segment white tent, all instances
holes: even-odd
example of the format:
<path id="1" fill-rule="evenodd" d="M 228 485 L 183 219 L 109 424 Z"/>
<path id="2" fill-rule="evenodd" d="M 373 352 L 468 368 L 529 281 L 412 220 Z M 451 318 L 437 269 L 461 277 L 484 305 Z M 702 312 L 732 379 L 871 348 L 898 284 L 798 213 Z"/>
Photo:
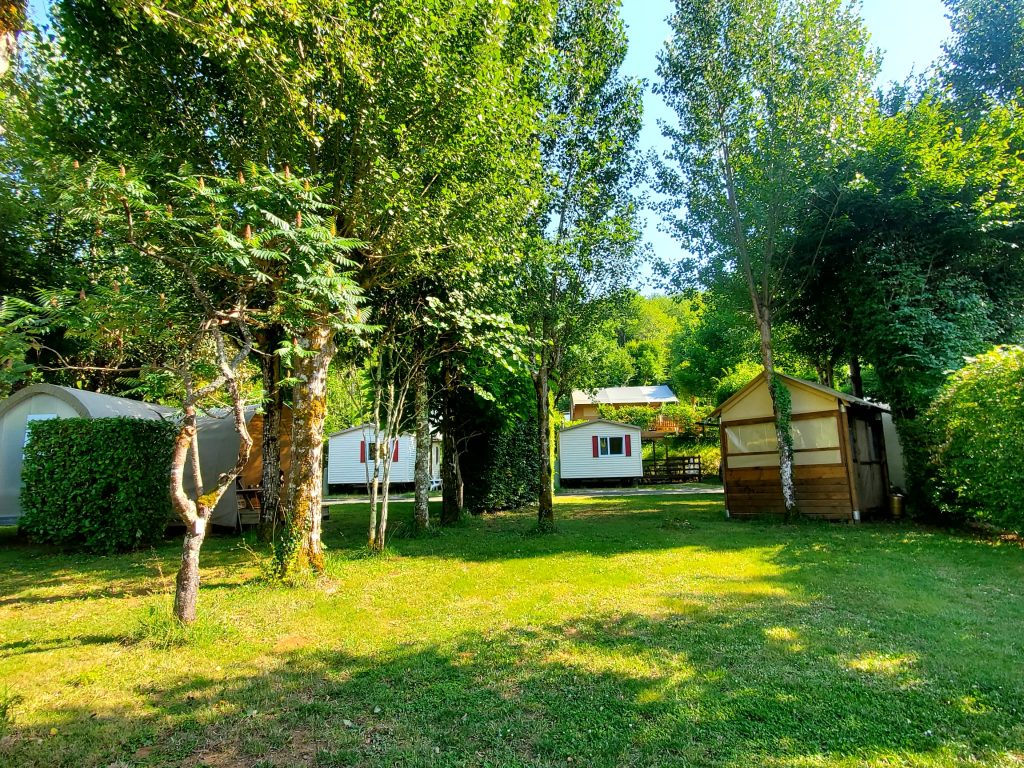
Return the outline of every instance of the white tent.
<path id="1" fill-rule="evenodd" d="M 0 403 L 0 525 L 15 525 L 21 515 L 20 499 L 23 452 L 28 436 L 28 424 L 33 421 L 57 418 L 94 418 L 127 417 L 146 419 L 172 418 L 173 409 L 68 387 L 45 384 L 36 384 L 21 390 Z"/>

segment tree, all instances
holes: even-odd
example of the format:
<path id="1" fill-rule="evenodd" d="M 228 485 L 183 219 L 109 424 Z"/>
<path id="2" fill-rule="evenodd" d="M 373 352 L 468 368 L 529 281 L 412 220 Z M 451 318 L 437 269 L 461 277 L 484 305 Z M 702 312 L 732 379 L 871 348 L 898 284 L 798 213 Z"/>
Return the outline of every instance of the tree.
<path id="1" fill-rule="evenodd" d="M 528 87 L 546 35 L 549 1 L 525 0 L 496 4 L 483 0 L 393 0 L 374 4 L 342 0 L 287 5 L 265 0 L 244 0 L 227 10 L 215 3 L 150 3 L 133 0 L 111 6 L 99 0 L 61 0 L 55 17 L 62 53 L 48 68 L 54 86 L 41 95 L 39 135 L 56 147 L 192 157 L 202 170 L 235 168 L 252 159 L 326 179 L 338 234 L 365 243 L 351 253 L 362 288 L 387 290 L 407 284 L 434 255 L 454 250 L 464 254 L 510 250 L 505 222 L 521 215 L 534 188 L 536 96 Z M 304 353 L 290 358 L 308 368 L 295 378 L 295 426 L 315 439 L 292 443 L 308 471 L 290 473 L 283 495 L 295 515 L 302 509 L 319 521 L 320 482 L 313 482 L 312 457 L 321 448 L 320 425 L 327 373 L 337 342 L 326 324 L 312 323 L 294 339 Z M 308 562 L 317 566 L 315 524 L 306 527 Z"/>
<path id="2" fill-rule="evenodd" d="M 615 0 L 566 0 L 559 5 L 552 38 L 552 60 L 540 83 L 544 108 L 541 148 L 544 171 L 543 195 L 535 217 L 520 281 L 519 315 L 529 330 L 529 366 L 534 383 L 538 416 L 539 488 L 539 524 L 548 528 L 553 520 L 553 481 L 551 452 L 550 379 L 562 373 L 565 350 L 575 342 L 585 338 L 624 300 L 639 242 L 633 188 L 641 176 L 636 151 L 642 110 L 640 84 L 618 74 L 626 52 L 626 39 Z"/>
<path id="3" fill-rule="evenodd" d="M 15 58 L 17 51 L 17 39 L 24 26 L 26 11 L 26 5 L 24 0 L 0 0 L 0 77 L 4 76 L 10 68 L 10 62 Z"/>
<path id="4" fill-rule="evenodd" d="M 984 111 L 988 99 L 1004 104 L 1019 98 L 1024 87 L 1024 0 L 1002 0 L 996 3 L 989 0 L 945 0 L 953 36 L 944 46 L 945 60 L 941 66 L 941 74 L 959 100 L 973 111 Z"/>
<path id="5" fill-rule="evenodd" d="M 992 343 L 1018 340 L 1024 326 L 1024 268 L 1019 255 L 1022 231 L 1022 123 L 1017 108 L 995 107 L 963 131 L 964 116 L 952 105 L 928 94 L 891 115 L 877 114 L 868 122 L 862 148 L 819 184 L 807 204 L 809 214 L 802 223 L 793 259 L 804 289 L 787 303 L 787 315 L 800 329 L 800 334 L 841 359 L 871 363 L 879 375 L 880 395 L 903 417 L 912 418 L 925 408 L 950 371 L 960 367 L 965 356 L 978 353 Z"/>
<path id="6" fill-rule="evenodd" d="M 676 114 L 679 124 L 663 128 L 673 147 L 659 170 L 660 189 L 671 198 L 665 209 L 677 234 L 694 257 L 682 263 L 683 276 L 713 285 L 738 272 L 745 287 L 759 332 L 761 362 L 769 380 L 780 460 L 780 477 L 786 510 L 794 510 L 792 438 L 789 431 L 788 392 L 777 376 L 772 331 L 779 296 L 792 276 L 789 269 L 794 233 L 802 213 L 802 204 L 820 168 L 832 167 L 850 148 L 869 107 L 868 93 L 876 68 L 868 47 L 868 34 L 854 8 L 838 0 L 677 0 L 671 23 L 673 34 L 658 58 L 661 82 L 656 88 Z"/>
<path id="7" fill-rule="evenodd" d="M 149 371 L 170 374 L 177 384 L 182 414 L 171 460 L 170 489 L 172 505 L 186 528 L 175 596 L 175 616 L 184 623 L 195 620 L 199 585 L 199 555 L 214 508 L 246 464 L 253 441 L 248 431 L 241 377 L 255 345 L 253 327 L 279 321 L 297 335 L 309 320 L 309 307 L 328 307 L 335 317 L 353 313 L 356 292 L 346 273 L 345 253 L 357 244 L 334 236 L 324 215 L 331 213 L 306 182 L 251 166 L 235 179 L 191 174 L 186 167 L 179 174 L 151 177 L 93 159 L 81 164 L 76 161 L 57 162 L 52 169 L 64 215 L 91 233 L 80 257 L 82 288 L 53 294 L 40 311 L 80 336 L 113 336 L 128 341 L 163 333 L 179 340 L 174 356 L 150 360 Z M 236 462 L 207 486 L 200 472 L 201 437 L 198 428 L 199 414 L 217 403 L 224 395 L 241 444 Z M 92 282 L 101 282 L 100 302 L 108 311 L 95 312 L 86 291 L 98 291 Z M 173 345 L 159 342 L 152 347 L 163 352 Z M 275 286 L 268 302 L 267 285 Z"/>

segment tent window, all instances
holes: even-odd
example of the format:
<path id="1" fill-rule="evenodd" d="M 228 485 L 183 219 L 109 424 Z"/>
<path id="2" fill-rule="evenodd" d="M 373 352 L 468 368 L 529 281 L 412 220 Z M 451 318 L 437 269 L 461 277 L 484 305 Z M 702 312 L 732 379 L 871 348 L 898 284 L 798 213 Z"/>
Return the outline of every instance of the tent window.
<path id="1" fill-rule="evenodd" d="M 599 456 L 605 457 L 608 456 L 625 456 L 625 442 L 623 436 L 605 436 L 599 438 Z"/>

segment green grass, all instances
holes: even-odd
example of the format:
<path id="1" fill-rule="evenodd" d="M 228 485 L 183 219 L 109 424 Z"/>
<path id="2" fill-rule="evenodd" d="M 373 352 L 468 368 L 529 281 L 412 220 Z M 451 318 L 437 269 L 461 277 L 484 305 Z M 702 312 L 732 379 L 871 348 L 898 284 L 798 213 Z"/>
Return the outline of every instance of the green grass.
<path id="1" fill-rule="evenodd" d="M 724 521 L 720 496 L 559 499 L 557 533 L 530 536 L 530 515 L 506 514 L 475 520 L 435 536 L 393 539 L 385 557 L 363 556 L 364 508 L 336 505 L 325 535 L 331 551 L 328 575 L 315 588 L 291 589 L 260 583 L 258 561 L 231 537 L 207 542 L 199 625 L 183 632 L 168 617 L 177 545 L 121 557 L 68 557 L 0 538 L 0 693 L 7 722 L 0 725 L 0 765 L 7 766 L 702 766 L 1020 766 L 1024 759 L 1024 551 L 1017 545 L 909 526 Z"/>

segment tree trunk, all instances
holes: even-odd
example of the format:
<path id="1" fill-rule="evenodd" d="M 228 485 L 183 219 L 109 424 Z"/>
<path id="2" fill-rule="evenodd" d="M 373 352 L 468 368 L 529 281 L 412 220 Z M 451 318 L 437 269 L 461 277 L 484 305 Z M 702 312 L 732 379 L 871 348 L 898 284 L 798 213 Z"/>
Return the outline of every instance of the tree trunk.
<path id="1" fill-rule="evenodd" d="M 260 360 L 264 395 L 263 409 L 261 501 L 259 529 L 259 539 L 267 543 L 273 539 L 280 509 L 281 467 L 280 435 L 283 404 L 280 383 L 282 379 L 281 360 L 275 351 L 283 339 L 281 328 L 276 326 L 261 336 L 260 342 L 263 353 Z"/>
<path id="2" fill-rule="evenodd" d="M 26 11 L 26 3 L 22 0 L 0 0 L 0 78 L 6 74 L 17 55 L 17 39 L 24 27 Z M 0 125 L 0 135 L 4 134 L 3 129 Z"/>
<path id="3" fill-rule="evenodd" d="M 538 523 L 542 528 L 552 526 L 554 521 L 553 500 L 553 469 L 551 459 L 550 428 L 550 408 L 548 370 L 546 365 L 541 365 L 534 379 L 537 401 L 538 429 L 538 448 L 540 463 L 538 497 Z"/>
<path id="4" fill-rule="evenodd" d="M 176 587 L 174 603 L 174 615 L 182 623 L 191 623 L 196 620 L 198 595 L 200 583 L 199 561 L 201 548 L 204 541 L 209 517 L 212 510 L 203 510 L 201 507 L 198 511 L 199 517 L 186 530 L 183 543 L 181 563 L 176 579 Z"/>
<path id="5" fill-rule="evenodd" d="M 444 367 L 443 417 L 441 467 L 442 493 L 442 502 L 441 525 L 456 524 L 460 518 L 463 505 L 460 490 L 460 474 L 458 464 L 458 446 L 453 401 L 456 389 L 456 376 L 453 368 L 449 362 L 445 360 Z"/>
<path id="6" fill-rule="evenodd" d="M 324 558 L 321 537 L 322 507 L 322 470 L 323 434 L 326 411 L 326 385 L 328 368 L 336 350 L 333 328 L 319 327 L 310 331 L 300 341 L 307 354 L 297 359 L 294 374 L 298 381 L 293 390 L 292 407 L 291 464 L 282 506 L 282 516 L 285 520 L 286 532 L 277 550 L 279 573 L 284 577 L 309 569 L 319 573 L 324 567 Z"/>
<path id="7" fill-rule="evenodd" d="M 852 394 L 856 397 L 863 398 L 864 392 L 862 374 L 859 356 L 855 354 L 850 357 L 850 378 Z"/>
<path id="8" fill-rule="evenodd" d="M 431 438 L 429 424 L 429 402 L 426 369 L 421 364 L 416 371 L 415 394 L 416 441 L 415 474 L 415 526 L 418 531 L 429 529 L 429 501 Z"/>
<path id="9" fill-rule="evenodd" d="M 770 310 L 766 306 L 756 307 L 761 341 L 761 356 L 767 379 L 773 410 L 780 461 L 780 478 L 783 500 L 787 513 L 794 512 L 796 505 L 793 472 L 793 448 L 790 428 L 791 406 L 788 393 L 782 380 L 775 374 L 771 333 L 772 321 Z"/>

